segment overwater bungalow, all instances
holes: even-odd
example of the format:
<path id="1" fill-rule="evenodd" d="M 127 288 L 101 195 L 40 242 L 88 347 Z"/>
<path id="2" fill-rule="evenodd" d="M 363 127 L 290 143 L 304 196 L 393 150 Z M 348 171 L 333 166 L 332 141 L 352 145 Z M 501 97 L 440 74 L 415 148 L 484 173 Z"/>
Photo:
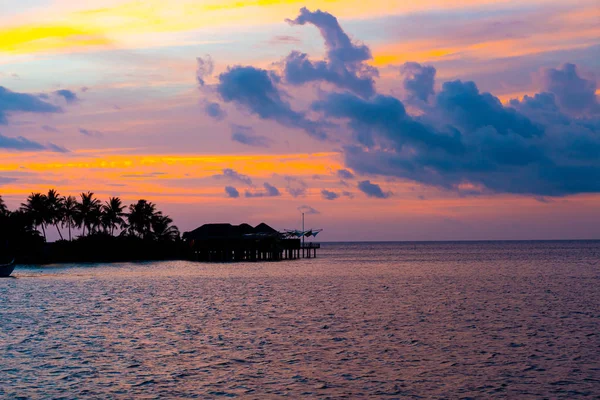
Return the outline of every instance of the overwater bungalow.
<path id="1" fill-rule="evenodd" d="M 261 261 L 277 261 L 281 260 L 316 257 L 316 249 L 321 247 L 317 244 L 302 245 L 301 239 L 291 237 L 286 233 L 279 232 L 265 223 L 261 223 L 255 227 L 245 223 L 238 225 L 234 225 L 227 223 L 205 224 L 194 230 L 183 234 L 183 239 L 186 243 L 190 252 L 192 260 L 212 262 Z"/>

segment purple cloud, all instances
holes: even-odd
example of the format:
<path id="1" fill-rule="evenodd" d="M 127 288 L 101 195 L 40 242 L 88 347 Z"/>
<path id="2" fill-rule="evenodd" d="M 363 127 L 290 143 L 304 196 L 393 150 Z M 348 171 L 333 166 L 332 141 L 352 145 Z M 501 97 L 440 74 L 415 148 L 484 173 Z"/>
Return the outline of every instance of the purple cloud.
<path id="1" fill-rule="evenodd" d="M 279 79 L 274 73 L 261 69 L 248 66 L 234 66 L 219 76 L 219 83 L 216 89 L 224 102 L 233 102 L 261 118 L 274 120 L 283 125 L 289 127 L 302 129 L 310 135 L 323 140 L 326 136 L 319 124 L 306 118 L 304 113 L 294 111 L 288 102 L 282 99 L 285 95 L 277 86 Z"/>
<path id="2" fill-rule="evenodd" d="M 233 124 L 231 128 L 232 128 L 232 134 L 231 139 L 236 142 L 249 146 L 254 147 L 269 148 L 271 144 L 271 140 L 264 136 L 256 135 L 251 127 L 238 125 Z"/>
<path id="3" fill-rule="evenodd" d="M 286 20 L 289 24 L 296 25 L 311 24 L 318 28 L 325 42 L 327 50 L 327 56 L 325 60 L 317 61 L 311 61 L 307 54 L 295 51 L 289 54 L 285 60 L 284 71 L 286 82 L 295 85 L 300 85 L 310 82 L 324 81 L 332 84 L 340 88 L 349 90 L 363 97 L 371 97 L 375 92 L 374 78 L 378 76 L 378 70 L 364 62 L 372 58 L 370 49 L 366 45 L 353 43 L 341 27 L 337 19 L 333 15 L 319 10 L 312 12 L 306 8 L 302 8 L 298 17 L 293 20 Z"/>
<path id="4" fill-rule="evenodd" d="M 232 198 L 239 198 L 240 196 L 240 194 L 238 190 L 234 187 L 230 186 L 226 186 L 224 190 L 225 190 L 227 197 Z"/>
<path id="5" fill-rule="evenodd" d="M 226 179 L 233 182 L 239 182 L 252 187 L 252 181 L 250 177 L 246 175 L 241 174 L 234 170 L 229 168 L 227 169 L 223 169 L 223 174 L 213 175 L 213 178 L 220 179 Z"/>
<path id="6" fill-rule="evenodd" d="M 408 94 L 409 100 L 417 99 L 426 103 L 430 96 L 434 95 L 434 86 L 436 70 L 433 66 L 422 66 L 421 64 L 413 62 L 407 62 L 400 68 L 401 74 L 404 78 L 403 81 L 403 85 Z"/>
<path id="7" fill-rule="evenodd" d="M 7 125 L 8 121 L 7 117 L 9 113 L 18 112 L 45 113 L 57 113 L 62 112 L 62 108 L 41 100 L 39 96 L 23 93 L 13 92 L 4 87 L 0 86 L 0 124 Z"/>
<path id="8" fill-rule="evenodd" d="M 205 102 L 204 106 L 204 110 L 206 114 L 214 119 L 219 121 L 223 120 L 226 116 L 227 115 L 225 111 L 224 111 L 219 103 L 213 102 Z"/>
<path id="9" fill-rule="evenodd" d="M 76 93 L 70 90 L 65 89 L 61 89 L 54 92 L 54 94 L 61 97 L 69 104 L 77 102 L 79 99 Z"/>
<path id="10" fill-rule="evenodd" d="M 336 193 L 332 191 L 326 190 L 325 189 L 321 191 L 321 196 L 322 194 L 323 199 L 328 200 L 335 200 L 339 198 L 340 197 L 339 194 Z"/>
<path id="11" fill-rule="evenodd" d="M 596 93 L 597 86 L 595 81 L 585 79 L 579 76 L 576 65 L 567 63 L 563 65 L 561 69 L 547 69 L 543 71 L 542 76 L 545 91 L 554 94 L 558 105 L 566 112 L 577 116 L 586 115 L 591 115 L 600 113 L 600 105 L 597 98 Z"/>
<path id="12" fill-rule="evenodd" d="M 200 86 L 205 86 L 205 80 L 213 74 L 214 70 L 214 63 L 210 55 L 208 55 L 203 58 L 197 56 L 197 64 L 196 75 L 197 81 Z"/>
<path id="13" fill-rule="evenodd" d="M 265 182 L 263 186 L 264 187 L 264 191 L 259 191 L 251 192 L 247 190 L 245 193 L 245 197 L 249 198 L 270 197 L 277 197 L 281 195 L 280 191 L 275 187 Z"/>
<path id="14" fill-rule="evenodd" d="M 390 192 L 384 193 L 379 185 L 372 183 L 369 180 L 358 182 L 358 189 L 365 193 L 369 197 L 384 199 L 388 198 L 391 194 Z"/>

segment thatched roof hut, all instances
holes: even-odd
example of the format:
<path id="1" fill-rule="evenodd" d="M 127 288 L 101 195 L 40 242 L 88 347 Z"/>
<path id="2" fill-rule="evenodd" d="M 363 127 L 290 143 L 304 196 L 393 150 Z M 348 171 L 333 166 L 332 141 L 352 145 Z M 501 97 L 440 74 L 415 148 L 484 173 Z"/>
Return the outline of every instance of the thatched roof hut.
<path id="1" fill-rule="evenodd" d="M 262 223 L 254 227 L 246 223 L 238 225 L 234 225 L 227 223 L 217 223 L 215 224 L 205 224 L 194 230 L 183 234 L 183 240 L 198 240 L 221 239 L 238 239 L 243 237 L 246 235 L 258 234 L 263 235 L 275 235 L 279 232 L 265 223 Z"/>

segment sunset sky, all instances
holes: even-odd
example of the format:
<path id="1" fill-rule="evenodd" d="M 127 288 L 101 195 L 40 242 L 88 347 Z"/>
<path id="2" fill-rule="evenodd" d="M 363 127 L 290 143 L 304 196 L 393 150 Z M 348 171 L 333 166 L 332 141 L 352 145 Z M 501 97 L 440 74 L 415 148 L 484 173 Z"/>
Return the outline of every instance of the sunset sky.
<path id="1" fill-rule="evenodd" d="M 420 0 L 221 0 L 127 1 L 22 0 L 0 2 L 0 195 L 14 209 L 32 192 L 56 188 L 62 195 L 91 190 L 103 200 L 115 194 L 128 203 L 145 197 L 171 216 L 182 232 L 208 222 L 257 223 L 264 221 L 277 228 L 299 229 L 301 211 L 306 212 L 307 228 L 324 228 L 321 240 L 600 239 L 600 107 L 596 82 L 600 72 L 600 8 L 598 0 Z"/>

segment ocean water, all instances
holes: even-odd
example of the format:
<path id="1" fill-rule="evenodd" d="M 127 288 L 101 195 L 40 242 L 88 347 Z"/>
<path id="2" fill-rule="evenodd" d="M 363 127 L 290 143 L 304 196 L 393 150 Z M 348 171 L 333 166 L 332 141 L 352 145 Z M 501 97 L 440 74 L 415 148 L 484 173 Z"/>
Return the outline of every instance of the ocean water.
<path id="1" fill-rule="evenodd" d="M 600 241 L 572 242 L 380 243 L 358 244 L 325 244 L 316 259 L 254 264 L 210 264 L 171 262 L 17 267 L 13 278 L 0 280 L 0 398 L 231 398 L 375 398 L 600 398 Z"/>

